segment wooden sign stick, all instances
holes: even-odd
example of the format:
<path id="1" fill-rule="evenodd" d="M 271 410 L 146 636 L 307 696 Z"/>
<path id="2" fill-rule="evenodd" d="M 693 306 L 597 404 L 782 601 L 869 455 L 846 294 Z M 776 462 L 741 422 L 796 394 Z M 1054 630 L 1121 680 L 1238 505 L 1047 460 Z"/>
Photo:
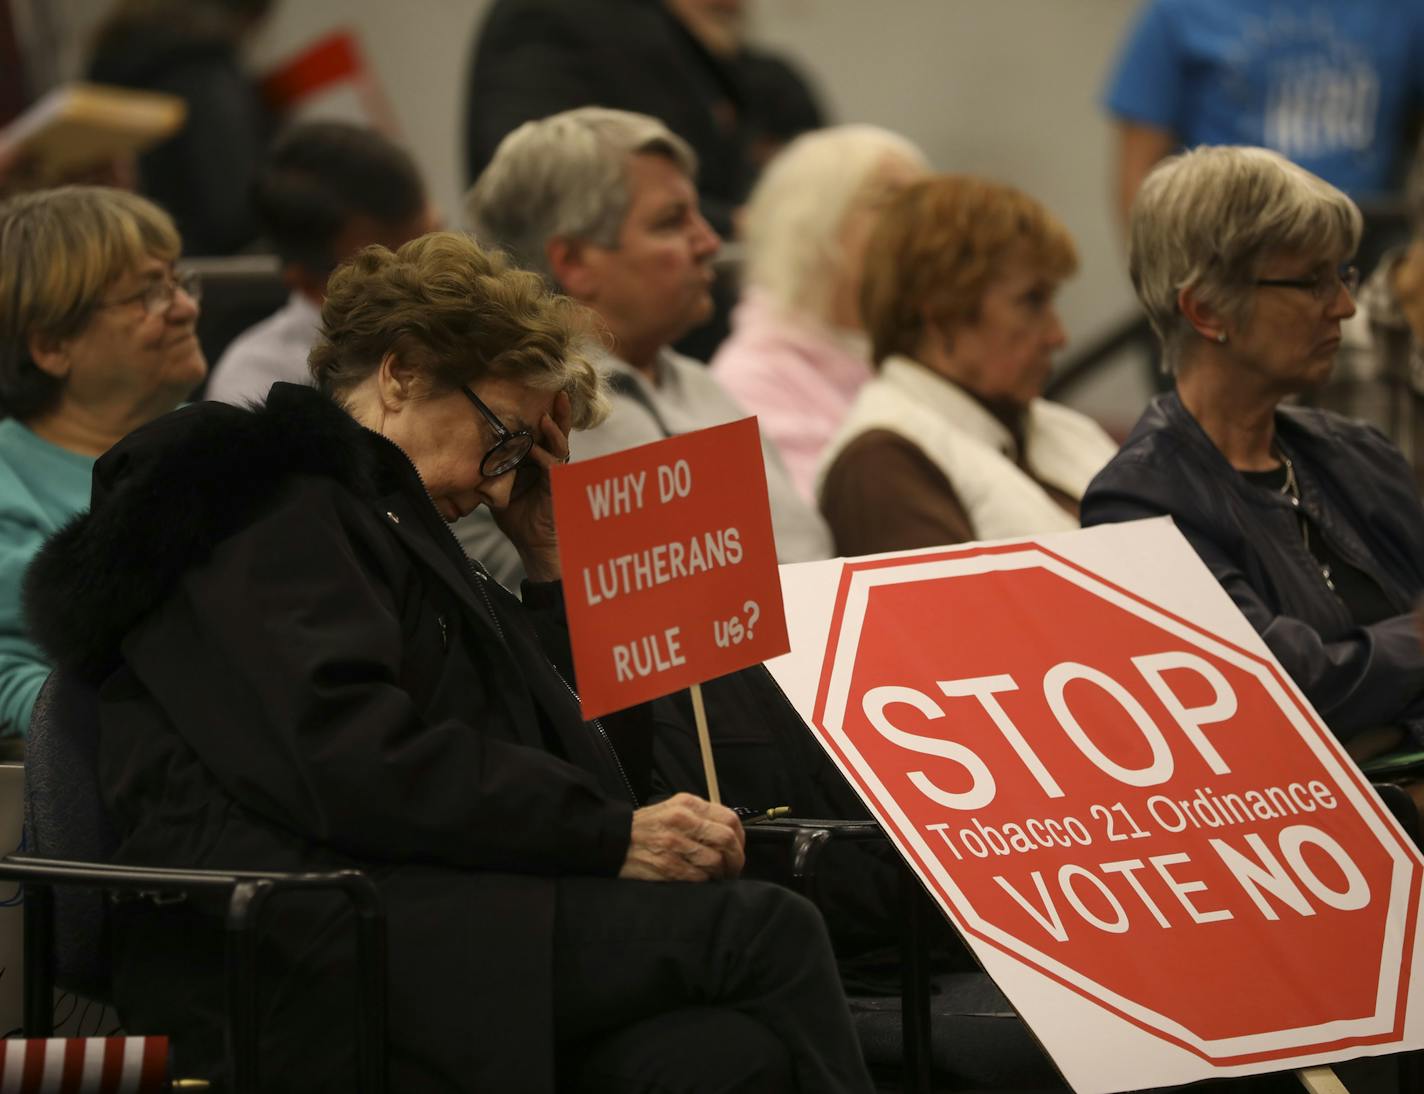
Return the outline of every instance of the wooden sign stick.
<path id="1" fill-rule="evenodd" d="M 1306 1089 L 1311 1094 L 1348 1094 L 1347 1089 L 1328 1065 L 1297 1069 L 1296 1075 Z"/>
<path id="2" fill-rule="evenodd" d="M 701 754 L 708 792 L 708 800 L 714 804 L 721 804 L 720 793 L 710 741 L 706 713 L 700 684 L 692 684 L 689 689 L 691 695 Z"/>

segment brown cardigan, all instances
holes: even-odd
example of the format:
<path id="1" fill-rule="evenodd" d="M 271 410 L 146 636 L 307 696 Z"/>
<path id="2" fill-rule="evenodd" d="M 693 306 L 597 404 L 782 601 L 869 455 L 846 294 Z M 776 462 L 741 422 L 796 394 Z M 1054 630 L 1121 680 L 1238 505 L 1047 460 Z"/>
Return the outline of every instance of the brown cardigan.
<path id="1" fill-rule="evenodd" d="M 911 441 L 890 430 L 869 430 L 849 442 L 826 471 L 820 494 L 820 508 L 831 529 L 838 555 L 850 556 L 965 542 L 977 538 L 966 510 L 945 474 Z M 1070 516 L 1078 518 L 1078 503 L 1069 495 L 1035 478 L 1035 482 Z M 1017 465 L 1032 477 L 1021 456 Z"/>

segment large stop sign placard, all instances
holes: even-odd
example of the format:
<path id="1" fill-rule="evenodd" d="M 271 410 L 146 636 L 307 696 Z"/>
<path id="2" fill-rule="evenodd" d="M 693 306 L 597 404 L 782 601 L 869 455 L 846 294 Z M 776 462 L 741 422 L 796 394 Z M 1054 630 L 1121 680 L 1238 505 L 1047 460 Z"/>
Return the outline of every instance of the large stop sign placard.
<path id="1" fill-rule="evenodd" d="M 991 973 L 1012 970 L 1001 984 L 1076 1087 L 1107 1090 L 1278 1068 L 1400 1048 L 1411 1040 L 1410 993 L 1421 876 L 1419 856 L 1330 733 L 1259 642 L 1240 642 L 1239 616 L 1215 631 L 1111 579 L 1112 559 L 1129 557 L 1135 588 L 1150 587 L 1154 564 L 1180 606 L 1184 587 L 1205 578 L 1197 619 L 1235 611 L 1169 523 L 1123 526 L 1117 551 L 1110 530 L 845 563 L 839 570 L 815 680 L 791 679 L 787 692 Z M 1116 1031 L 1143 1066 L 1095 1068 L 1079 1042 Z M 1069 557 L 1076 536 L 1091 540 L 1104 564 L 1091 569 Z M 775 671 L 784 682 L 812 663 L 803 645 Z M 788 613 L 796 611 L 793 580 L 787 581 Z"/>

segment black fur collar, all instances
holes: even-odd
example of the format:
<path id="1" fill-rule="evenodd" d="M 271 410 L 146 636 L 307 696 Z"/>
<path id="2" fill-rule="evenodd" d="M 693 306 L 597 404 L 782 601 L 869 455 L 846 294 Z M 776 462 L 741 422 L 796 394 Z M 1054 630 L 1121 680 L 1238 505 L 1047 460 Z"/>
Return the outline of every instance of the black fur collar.
<path id="1" fill-rule="evenodd" d="M 181 575 L 205 559 L 220 541 L 251 522 L 270 501 L 283 479 L 300 473 L 332 477 L 359 495 L 373 498 L 401 484 L 402 456 L 391 444 L 361 427 L 326 396 L 299 385 L 277 384 L 265 404 L 251 409 L 206 402 L 182 408 L 132 433 L 95 463 L 92 505 L 48 541 L 26 574 L 22 600 L 29 632 L 51 660 L 97 681 L 114 668 L 120 640 L 148 611 L 163 600 Z"/>

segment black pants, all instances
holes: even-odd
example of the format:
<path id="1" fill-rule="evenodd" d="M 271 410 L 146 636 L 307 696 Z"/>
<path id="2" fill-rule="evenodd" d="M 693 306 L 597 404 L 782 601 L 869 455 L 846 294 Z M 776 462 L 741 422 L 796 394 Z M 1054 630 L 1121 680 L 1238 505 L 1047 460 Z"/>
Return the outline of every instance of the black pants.
<path id="1" fill-rule="evenodd" d="M 566 877 L 556 882 L 550 999 L 557 1050 L 554 1072 L 560 1094 L 583 1091 L 605 1094 L 833 1094 L 871 1091 L 818 911 L 791 891 L 752 881 L 696 885 Z M 383 887 L 402 913 L 390 920 L 390 1062 L 392 1094 L 490 1090 L 470 1073 L 491 1039 L 531 1036 L 472 1018 L 471 1000 L 488 992 L 478 970 L 470 974 L 469 944 L 449 912 L 460 908 L 459 873 L 414 869 Z M 263 1091 L 352 1091 L 355 955 L 349 914 L 342 902 L 323 897 L 273 903 L 263 935 L 274 948 L 259 957 L 263 1004 Z M 131 1031 L 173 1034 L 181 1074 L 210 1075 L 222 1066 L 224 1008 L 222 919 L 194 915 L 187 905 L 152 907 L 145 904 L 115 909 L 116 1002 Z"/>
<path id="2" fill-rule="evenodd" d="M 859 1050 L 821 916 L 811 904 L 787 889 L 754 881 L 697 885 L 566 878 L 559 882 L 553 973 L 555 1035 L 566 1071 L 576 1071 L 579 1085 L 589 1090 L 684 1094 L 739 1091 L 833 1094 L 874 1089 Z"/>

